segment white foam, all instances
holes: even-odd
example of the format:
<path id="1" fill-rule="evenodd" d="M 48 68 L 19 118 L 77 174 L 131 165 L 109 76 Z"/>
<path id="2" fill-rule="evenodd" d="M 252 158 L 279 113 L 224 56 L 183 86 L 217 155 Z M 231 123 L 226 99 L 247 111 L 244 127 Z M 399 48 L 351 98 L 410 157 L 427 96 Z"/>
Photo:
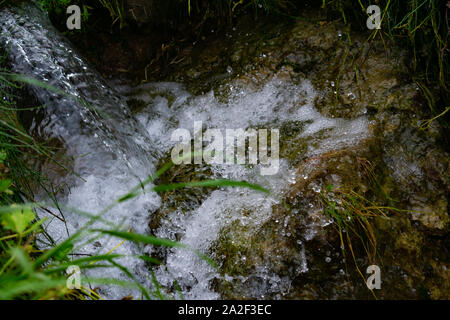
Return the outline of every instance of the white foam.
<path id="1" fill-rule="evenodd" d="M 316 93 L 310 82 L 306 79 L 300 86 L 275 78 L 257 90 L 243 89 L 229 84 L 231 93 L 224 101 L 223 97 L 216 97 L 213 90 L 201 96 L 192 96 L 176 84 L 148 84 L 134 89 L 140 96 L 130 94 L 134 98 L 142 97 L 145 90 L 151 91 L 145 96 L 149 105 L 135 116 L 147 128 L 150 138 L 159 149 L 167 153 L 174 144 L 170 139 L 172 130 L 183 128 L 193 131 L 193 121 L 202 121 L 206 128 L 247 128 L 252 127 L 279 128 L 285 123 L 291 121 L 305 122 L 304 130 L 295 138 L 309 139 L 308 154 L 322 153 L 354 143 L 367 137 L 367 118 L 361 118 L 350 120 L 330 118 L 321 115 L 315 108 L 313 104 Z M 281 160 L 281 168 L 277 175 L 263 177 L 259 175 L 258 166 L 250 168 L 238 165 L 216 165 L 211 168 L 215 176 L 229 179 L 244 180 L 263 185 L 273 192 L 269 195 L 247 189 L 236 189 L 216 190 L 197 208 L 186 214 L 182 214 L 176 210 L 169 215 L 158 230 L 157 236 L 172 238 L 181 231 L 184 235 L 181 242 L 206 254 L 223 228 L 236 220 L 246 225 L 250 232 L 255 232 L 272 215 L 272 206 L 279 201 L 295 177 L 295 169 L 291 168 L 286 160 Z M 218 271 L 193 252 L 177 248 L 172 250 L 168 256 L 166 267 L 159 269 L 156 274 L 160 283 L 169 288 L 173 285 L 175 279 L 182 289 L 185 298 L 200 299 L 220 299 L 220 294 L 213 291 L 210 287 L 212 279 L 221 277 Z M 287 288 L 290 283 L 288 279 L 279 279 L 262 266 L 258 266 L 259 276 L 272 281 L 272 285 Z M 301 272 L 308 272 L 307 263 L 303 248 Z M 249 217 L 242 216 L 244 211 L 252 213 Z M 170 104 L 174 97 L 178 97 Z"/>
<path id="2" fill-rule="evenodd" d="M 258 191 L 242 188 L 216 190 L 204 201 L 200 207 L 185 216 L 181 216 L 178 212 L 174 212 L 168 219 L 172 224 L 159 229 L 158 236 L 169 237 L 173 234 L 171 228 L 184 229 L 185 233 L 181 242 L 206 254 L 211 245 L 216 239 L 222 228 L 236 221 L 254 232 L 271 217 L 273 205 L 277 204 L 286 188 L 286 183 L 294 173 L 283 160 L 279 173 L 267 179 L 259 176 L 257 168 L 250 169 L 237 165 L 229 165 L 223 168 L 223 175 L 233 179 L 244 180 L 259 184 L 273 191 L 269 196 Z M 219 294 L 210 290 L 210 280 L 220 277 L 218 272 L 203 259 L 193 252 L 183 249 L 175 248 L 168 257 L 166 265 L 170 273 L 166 272 L 165 267 L 158 270 L 157 277 L 162 284 L 170 287 L 174 278 L 183 289 L 185 298 L 194 299 L 213 299 L 220 298 Z M 251 212 L 249 216 L 244 216 L 242 212 Z"/>
<path id="3" fill-rule="evenodd" d="M 329 140 L 324 140 L 324 149 L 330 149 L 334 143 L 336 149 L 350 143 L 355 139 L 360 140 L 367 136 L 367 119 L 363 117 L 351 120 L 326 117 L 320 114 L 314 106 L 314 100 L 317 94 L 310 81 L 306 80 L 298 86 L 275 77 L 258 90 L 243 89 L 235 85 L 229 85 L 231 93 L 224 103 L 211 91 L 201 96 L 192 96 L 177 83 L 154 83 L 141 85 L 129 91 L 128 95 L 136 99 L 142 99 L 149 104 L 136 117 L 147 128 L 150 138 L 161 151 L 168 152 L 175 143 L 170 141 L 171 132 L 178 128 L 188 129 L 193 133 L 193 121 L 202 121 L 206 128 L 230 129 L 256 127 L 265 125 L 269 128 L 279 128 L 284 123 L 290 121 L 302 121 L 307 123 L 300 137 L 313 137 L 316 133 L 328 130 Z M 176 98 L 169 107 L 168 97 Z"/>
<path id="4" fill-rule="evenodd" d="M 88 221 L 89 217 L 77 213 L 79 210 L 92 214 L 98 214 L 108 205 L 114 202 L 120 197 L 126 194 L 140 182 L 135 176 L 137 171 L 143 178 L 149 174 L 148 169 L 141 168 L 131 172 L 128 166 L 123 161 L 109 162 L 110 171 L 106 173 L 102 170 L 102 176 L 95 173 L 84 177 L 85 182 L 78 182 L 64 201 L 66 207 L 77 209 L 76 213 L 70 210 L 63 210 L 64 223 L 45 212 L 39 212 L 40 216 L 46 216 L 52 219 L 45 224 L 46 230 L 56 242 L 62 241 L 74 233 Z M 133 231 L 137 233 L 148 234 L 149 230 L 148 225 L 149 215 L 160 206 L 160 198 L 156 193 L 151 192 L 119 204 L 104 214 L 102 218 L 117 226 L 124 231 Z M 123 254 L 128 256 L 116 260 L 136 275 L 145 286 L 151 286 L 148 280 L 148 269 L 143 261 L 130 256 L 143 253 L 141 248 L 129 241 L 122 242 L 120 238 L 103 237 L 98 240 L 100 246 L 94 242 L 76 248 L 74 257 L 78 259 L 81 255 L 106 254 L 111 251 L 115 254 Z M 138 291 L 119 287 L 110 287 L 102 286 L 100 293 L 103 298 L 112 299 L 119 299 L 130 294 L 138 296 Z M 116 268 L 106 269 L 89 270 L 86 275 L 96 278 L 110 278 L 131 281 L 127 276 Z M 111 229 L 111 225 L 96 221 L 90 228 Z M 92 234 L 82 239 L 92 238 Z M 50 208 L 54 212 L 59 212 L 54 208 Z"/>

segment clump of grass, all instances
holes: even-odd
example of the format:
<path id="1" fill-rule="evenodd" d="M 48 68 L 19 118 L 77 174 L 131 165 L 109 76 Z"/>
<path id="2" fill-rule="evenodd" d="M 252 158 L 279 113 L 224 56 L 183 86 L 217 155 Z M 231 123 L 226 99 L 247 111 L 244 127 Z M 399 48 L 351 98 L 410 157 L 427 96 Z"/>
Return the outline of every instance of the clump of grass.
<path id="1" fill-rule="evenodd" d="M 323 0 L 322 7 L 329 11 L 330 18 L 340 18 L 354 28 L 361 30 L 367 30 L 366 22 L 368 17 L 366 10 L 368 6 L 375 4 L 381 8 L 381 30 L 373 30 L 367 41 L 371 41 L 378 37 L 384 42 L 387 37 L 400 47 L 408 48 L 411 53 L 411 76 L 418 86 L 426 100 L 434 120 L 443 118 L 450 103 L 450 92 L 448 87 L 450 71 L 448 39 L 450 31 L 448 21 L 450 6 L 446 1 L 432 0 L 411 0 L 407 1 L 393 0 L 382 0 L 375 2 L 367 0 L 361 0 L 357 2 L 344 0 Z"/>
<path id="2" fill-rule="evenodd" d="M 20 122 L 18 116 L 18 112 L 26 112 L 38 109 L 41 107 L 31 108 L 21 108 L 16 105 L 14 91 L 20 90 L 20 84 L 11 80 L 10 73 L 5 69 L 1 67 L 3 63 L 4 57 L 0 59 L 0 180 L 0 184 L 6 187 L 8 185 L 9 193 L 3 193 L 0 197 L 0 205 L 18 202 L 24 199 L 32 199 L 33 195 L 32 184 L 43 184 L 44 178 L 41 174 L 32 168 L 28 162 L 42 158 L 52 158 L 53 150 L 46 145 L 45 142 L 39 142 L 28 134 Z"/>
<path id="3" fill-rule="evenodd" d="M 341 241 L 341 246 L 345 252 L 345 247 L 349 247 L 353 254 L 350 237 L 353 236 L 360 240 L 368 257 L 370 262 L 374 261 L 376 257 L 376 253 L 377 243 L 374 230 L 371 222 L 371 218 L 378 217 L 388 218 L 386 210 L 389 208 L 375 205 L 361 195 L 351 190 L 334 189 L 331 185 L 319 196 L 324 207 L 324 213 L 331 218 L 332 218 L 339 233 Z"/>
<path id="4" fill-rule="evenodd" d="M 379 258 L 377 254 L 377 244 L 376 231 L 374 227 L 374 219 L 389 219 L 389 215 L 402 211 L 390 205 L 380 205 L 368 199 L 359 193 L 351 189 L 344 187 L 336 188 L 329 184 L 326 189 L 319 194 L 319 199 L 323 206 L 324 213 L 333 220 L 333 225 L 339 235 L 341 249 L 345 260 L 348 255 L 346 250 L 348 250 L 356 268 L 363 281 L 366 281 L 364 276 L 357 262 L 357 255 L 355 243 L 363 248 L 363 251 L 368 260 L 369 264 L 377 264 L 376 262 Z M 375 168 L 370 161 L 364 158 L 357 158 L 360 166 L 370 186 L 371 192 L 379 198 L 389 203 L 395 202 L 383 190 L 374 172 Z"/>
<path id="5" fill-rule="evenodd" d="M 125 20 L 125 1 L 123 0 L 112 0 L 114 1 L 106 0 L 99 0 L 100 4 L 105 8 L 107 9 L 113 22 L 113 24 L 119 21 L 121 29 L 124 26 Z"/>
<path id="6" fill-rule="evenodd" d="M 264 12 L 268 14 L 286 12 L 290 8 L 296 7 L 290 1 L 284 0 L 221 0 L 217 1 L 199 0 L 168 0 L 168 3 L 149 4 L 166 8 L 164 14 L 166 19 L 161 19 L 161 17 L 151 17 L 152 13 L 146 12 L 150 17 L 168 23 L 182 24 L 186 22 L 198 23 L 202 24 L 206 22 L 220 26 L 231 22 L 234 16 L 244 11 L 252 10 L 256 15 L 260 12 Z M 83 19 L 87 21 L 92 12 L 99 9 L 106 11 L 109 15 L 113 25 L 118 21 L 121 28 L 127 25 L 127 19 L 133 19 L 133 14 L 127 14 L 132 12 L 126 0 L 99 0 L 96 4 L 86 0 L 40 0 L 42 8 L 58 18 L 58 20 L 65 20 L 67 6 L 74 4 L 79 5 L 82 10 Z"/>
<path id="7" fill-rule="evenodd" d="M 352 190 L 335 189 L 330 184 L 325 191 L 321 193 L 319 197 L 323 205 L 325 214 L 333 220 L 334 226 L 339 234 L 340 244 L 344 259 L 347 260 L 347 248 L 350 252 L 350 255 L 359 274 L 364 282 L 366 281 L 364 276 L 357 262 L 357 255 L 354 248 L 354 240 L 358 241 L 362 246 L 370 264 L 375 264 L 377 257 L 377 241 L 373 223 L 373 218 L 381 218 L 388 219 L 389 212 L 396 211 L 396 208 L 379 206 L 366 199 L 366 198 Z"/>

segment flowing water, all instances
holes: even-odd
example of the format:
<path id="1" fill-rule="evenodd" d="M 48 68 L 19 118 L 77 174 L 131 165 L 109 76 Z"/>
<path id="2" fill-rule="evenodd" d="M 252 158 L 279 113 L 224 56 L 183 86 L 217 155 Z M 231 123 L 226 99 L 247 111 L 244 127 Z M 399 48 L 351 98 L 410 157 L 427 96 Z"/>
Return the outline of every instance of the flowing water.
<path id="1" fill-rule="evenodd" d="M 202 121 L 203 129 L 214 128 L 221 129 L 252 128 L 281 129 L 283 144 L 279 172 L 270 176 L 261 176 L 259 165 L 217 164 L 207 166 L 209 177 L 243 180 L 258 184 L 270 190 L 270 195 L 244 188 L 221 188 L 207 193 L 199 204 L 169 209 L 153 232 L 157 236 L 176 240 L 210 256 L 221 265 L 225 262 L 216 249 L 221 233 L 237 223 L 243 228 L 247 237 L 258 232 L 258 228 L 269 220 L 276 205 L 280 205 L 290 188 L 298 179 L 296 158 L 313 158 L 342 148 L 355 146 L 371 136 L 368 118 L 364 115 L 350 120 L 323 116 L 314 106 L 314 99 L 320 94 L 307 78 L 294 82 L 275 76 L 252 88 L 232 79 L 224 81 L 219 89 L 196 95 L 189 92 L 182 83 L 164 82 L 131 86 L 124 82 L 107 83 L 91 68 L 66 39 L 55 30 L 46 16 L 32 6 L 26 6 L 24 10 L 6 9 L 0 12 L 1 28 L 0 43 L 6 43 L 13 71 L 44 82 L 68 93 L 71 97 L 37 86 L 30 86 L 33 94 L 41 104 L 46 104 L 44 115 L 33 120 L 30 131 L 41 136 L 57 138 L 63 142 L 66 154 L 73 157 L 73 172 L 61 179 L 71 187 L 57 198 L 65 206 L 96 214 L 154 172 L 164 159 L 168 159 L 176 142 L 170 140 L 172 132 L 178 128 L 186 128 L 194 135 L 194 121 Z M 218 299 L 222 295 L 213 286 L 214 280 L 232 281 L 237 279 L 244 282 L 248 277 L 257 278 L 248 289 L 252 298 L 260 298 L 270 294 L 289 292 L 292 278 L 279 275 L 264 264 L 256 265 L 252 275 L 227 275 L 214 268 L 195 253 L 181 248 L 166 249 L 164 267 L 157 268 L 154 272 L 159 283 L 167 289 L 167 294 L 179 297 L 173 289 L 176 280 L 184 297 L 198 299 Z M 106 213 L 104 218 L 129 230 L 146 234 L 150 233 L 149 223 L 162 208 L 164 201 L 159 194 L 150 192 L 115 207 Z M 155 252 L 153 247 L 139 247 L 128 242 L 118 247 L 118 239 L 103 238 L 76 249 L 78 254 L 105 253 L 114 248 L 114 252 L 131 255 Z M 63 221 L 44 212 L 38 214 L 52 218 L 45 227 L 55 241 L 61 241 L 80 227 L 88 218 L 63 209 Z M 143 262 L 131 256 L 119 262 L 128 267 L 144 286 L 152 287 L 149 269 Z M 304 247 L 301 243 L 298 250 L 298 273 L 308 273 L 310 267 Z M 105 297 L 117 299 L 134 292 L 125 289 L 108 287 L 101 290 Z M 332 222 L 323 216 L 310 225 L 305 239 L 313 239 L 317 230 Z M 89 275 L 127 279 L 125 275 L 103 270 L 93 271 Z M 126 101 L 137 101 L 140 107 L 131 113 Z M 297 128 L 287 136 L 282 129 L 293 126 Z M 94 226 L 105 227 L 101 221 Z M 240 258 L 244 263 L 246 256 L 241 254 Z M 297 153 L 287 150 L 297 148 Z"/>
<path id="2" fill-rule="evenodd" d="M 367 119 L 346 120 L 323 117 L 312 105 L 317 93 L 307 79 L 297 86 L 275 77 L 259 88 L 250 90 L 229 83 L 230 94 L 223 100 L 212 91 L 200 96 L 193 96 L 178 83 L 151 83 L 133 87 L 116 85 L 117 92 L 91 69 L 76 51 L 52 26 L 47 17 L 30 5 L 23 11 L 15 9 L 3 10 L 0 15 L 2 22 L 2 37 L 6 37 L 7 49 L 11 57 L 13 71 L 44 82 L 72 95 L 68 97 L 42 87 L 32 86 L 33 93 L 41 103 L 46 105 L 44 119 L 32 124 L 31 130 L 36 129 L 41 135 L 62 139 L 68 154 L 74 157 L 73 171 L 82 178 L 66 177 L 67 181 L 73 181 L 69 192 L 59 199 L 65 206 L 95 214 L 128 191 L 138 183 L 154 172 L 160 156 L 169 154 L 175 143 L 170 140 L 172 131 L 178 128 L 193 130 L 194 121 L 202 121 L 206 128 L 230 129 L 239 128 L 279 128 L 288 121 L 305 123 L 303 130 L 294 138 L 308 140 L 307 156 L 324 153 L 347 144 L 354 144 L 368 135 Z M 155 234 L 162 237 L 172 238 L 181 232 L 180 242 L 207 254 L 221 229 L 237 220 L 255 230 L 270 217 L 273 205 L 279 202 L 295 178 L 295 170 L 286 159 L 280 159 L 280 168 L 277 174 L 270 176 L 261 176 L 258 168 L 241 165 L 213 165 L 212 177 L 247 181 L 259 184 L 271 190 L 271 195 L 241 188 L 217 190 L 211 193 L 199 207 L 186 214 L 173 210 Z M 196 253 L 182 249 L 174 249 L 169 253 L 165 267 L 156 271 L 157 280 L 164 286 L 171 287 L 175 279 L 181 287 L 184 297 L 213 299 L 221 296 L 211 289 L 211 280 L 222 276 Z M 161 204 L 160 197 L 152 192 L 109 210 L 104 218 L 140 233 L 148 233 L 148 223 L 152 214 Z M 79 228 L 88 218 L 64 211 L 63 222 L 43 212 L 39 214 L 53 218 L 45 227 L 55 241 L 60 241 Z M 145 285 L 150 285 L 148 271 L 142 262 L 129 257 L 121 262 L 136 274 Z M 118 244 L 109 238 L 105 243 L 96 243 L 79 247 L 77 253 L 107 252 Z M 123 98 L 139 100 L 145 106 L 132 117 Z M 131 244 L 126 243 L 115 250 L 116 253 L 137 254 L 142 250 Z M 104 289 L 104 295 L 111 298 L 120 298 L 130 292 L 122 289 Z M 271 277 L 271 286 L 288 286 L 275 275 L 265 274 L 262 265 L 259 277 Z M 251 217 L 242 217 L 243 210 L 252 210 Z M 106 275 L 103 271 L 92 275 Z M 306 271 L 308 261 L 304 261 Z"/>
<path id="3" fill-rule="evenodd" d="M 299 85 L 293 85 L 275 77 L 258 89 L 251 90 L 231 84 L 227 84 L 231 92 L 226 98 L 216 97 L 213 91 L 201 96 L 192 96 L 178 83 L 157 83 L 145 84 L 134 88 L 122 89 L 129 98 L 139 99 L 147 105 L 136 114 L 136 118 L 146 127 L 153 146 L 165 153 L 169 153 L 175 142 L 170 142 L 171 132 L 178 128 L 190 129 L 193 137 L 193 121 L 202 121 L 206 128 L 232 129 L 241 128 L 280 128 L 287 123 L 305 123 L 304 127 L 292 140 L 304 139 L 308 141 L 308 148 L 304 156 L 315 156 L 356 143 L 368 136 L 368 123 L 366 118 L 351 120 L 336 119 L 324 117 L 314 108 L 313 103 L 316 93 L 310 82 L 306 80 Z M 205 253 L 209 252 L 223 228 L 237 222 L 245 226 L 250 233 L 254 232 L 269 219 L 274 205 L 279 203 L 291 184 L 295 183 L 295 169 L 287 159 L 280 159 L 280 168 L 276 175 L 262 176 L 257 166 L 251 167 L 234 164 L 215 165 L 211 168 L 213 177 L 248 181 L 265 187 L 272 191 L 269 196 L 253 190 L 237 189 L 218 190 L 211 193 L 201 205 L 187 213 L 176 210 L 170 213 L 156 234 L 161 237 L 174 238 L 174 234 L 182 234 L 180 241 Z M 181 249 L 175 249 L 168 254 L 166 265 L 167 269 L 163 268 L 156 273 L 160 282 L 169 288 L 175 279 L 182 288 L 185 298 L 207 299 L 219 298 L 220 294 L 212 291 L 210 287 L 211 281 L 221 276 L 210 265 L 195 253 Z M 275 275 L 266 274 L 262 265 L 259 277 L 266 279 L 278 290 L 280 286 L 287 286 Z M 259 297 L 271 288 L 255 288 L 254 296 Z M 251 212 L 250 216 L 243 215 L 246 211 Z"/>
<path id="4" fill-rule="evenodd" d="M 46 15 L 32 5 L 25 5 L 23 9 L 15 8 L 5 9 L 0 12 L 1 30 L 1 42 L 6 44 L 12 71 L 52 86 L 51 90 L 37 86 L 30 86 L 33 94 L 39 103 L 45 105 L 44 115 L 34 118 L 29 130 L 34 134 L 48 138 L 52 137 L 63 141 L 67 154 L 73 156 L 73 174 L 63 178 L 71 189 L 58 200 L 69 207 L 92 213 L 97 213 L 138 184 L 143 179 L 155 171 L 154 151 L 149 143 L 145 128 L 132 118 L 124 101 L 96 72 L 91 69 L 66 39 L 54 28 Z M 137 232 L 143 233 L 147 232 L 148 213 L 159 206 L 160 200 L 157 194 L 146 194 L 131 204 L 120 205 L 107 213 L 104 218 L 114 223 L 127 225 Z M 78 214 L 62 213 L 59 219 L 47 213 L 39 212 L 42 217 L 48 215 L 50 219 L 46 226 L 54 241 L 62 241 L 89 219 Z M 123 262 L 125 266 L 135 269 L 145 268 L 144 264 L 137 259 L 130 258 Z M 134 245 L 127 243 L 116 250 L 117 253 L 138 253 Z M 97 243 L 80 248 L 79 254 L 87 254 L 99 251 Z M 107 252 L 118 243 L 101 243 L 101 252 Z M 113 292 L 105 295 L 117 298 L 121 295 Z M 61 95 L 57 90 L 62 90 L 66 95 Z M 60 183 L 62 179 L 54 179 Z"/>

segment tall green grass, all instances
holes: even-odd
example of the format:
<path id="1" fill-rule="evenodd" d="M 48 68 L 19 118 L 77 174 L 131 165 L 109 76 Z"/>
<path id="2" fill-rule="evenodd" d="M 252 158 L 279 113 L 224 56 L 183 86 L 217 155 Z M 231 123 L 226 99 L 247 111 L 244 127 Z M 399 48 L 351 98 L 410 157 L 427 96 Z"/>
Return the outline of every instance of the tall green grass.
<path id="1" fill-rule="evenodd" d="M 368 14 L 366 10 L 369 5 L 376 4 L 380 7 L 382 16 L 381 29 L 373 31 L 368 41 L 380 39 L 384 42 L 389 39 L 397 46 L 406 49 L 410 52 L 411 70 L 411 78 L 419 87 L 433 116 L 432 120 L 442 119 L 450 107 L 450 92 L 448 87 L 450 72 L 448 37 L 450 31 L 448 21 L 450 10 L 446 1 L 434 0 L 382 0 L 375 2 L 368 0 L 349 1 L 345 0 L 323 0 L 322 9 L 329 10 L 331 18 L 339 18 L 346 23 L 350 24 L 354 29 L 367 30 L 366 23 Z M 443 121 L 443 125 L 447 126 L 447 122 Z"/>

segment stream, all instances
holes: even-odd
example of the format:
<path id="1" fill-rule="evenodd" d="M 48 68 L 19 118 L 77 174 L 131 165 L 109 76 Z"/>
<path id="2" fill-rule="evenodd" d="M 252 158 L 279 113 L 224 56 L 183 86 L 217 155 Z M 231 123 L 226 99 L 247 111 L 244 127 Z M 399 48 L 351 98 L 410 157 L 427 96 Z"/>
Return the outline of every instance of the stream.
<path id="1" fill-rule="evenodd" d="M 186 189 L 165 193 L 147 192 L 129 201 L 122 202 L 104 214 L 103 218 L 126 230 L 175 240 L 210 257 L 220 266 L 216 269 L 195 252 L 181 248 L 161 248 L 137 245 L 117 238 L 104 237 L 82 244 L 73 251 L 80 255 L 103 254 L 111 251 L 128 256 L 118 260 L 144 286 L 153 288 L 154 284 L 147 265 L 135 256 L 143 253 L 161 258 L 163 265 L 153 268 L 154 275 L 166 295 L 175 298 L 198 299 L 245 298 L 262 299 L 371 297 L 357 271 L 348 271 L 335 234 L 331 239 L 333 220 L 323 213 L 323 204 L 315 198 L 330 186 L 351 185 L 361 192 L 368 190 L 358 165 L 362 158 L 377 159 L 399 175 L 384 172 L 382 176 L 392 176 L 393 190 L 408 176 L 422 186 L 426 172 L 418 159 L 394 144 L 405 145 L 400 134 L 391 139 L 386 135 L 380 144 L 376 124 L 391 125 L 397 115 L 374 116 L 365 106 L 350 116 L 338 110 L 334 113 L 316 105 L 333 89 L 334 84 L 317 85 L 318 73 L 304 72 L 292 78 L 285 75 L 293 71 L 285 66 L 255 81 L 247 81 L 254 73 L 228 65 L 208 90 L 194 90 L 189 82 L 177 81 L 151 82 L 135 85 L 120 79 L 105 80 L 89 65 L 73 45 L 53 27 L 47 16 L 32 5 L 24 5 L 23 9 L 8 7 L 0 11 L 0 42 L 7 50 L 9 63 L 13 72 L 38 80 L 67 94 L 41 86 L 29 85 L 33 105 L 43 104 L 47 107 L 36 112 L 26 127 L 32 135 L 60 140 L 70 173 L 58 174 L 43 166 L 54 185 L 64 185 L 56 197 L 61 206 L 49 207 L 53 214 L 40 210 L 38 216 L 50 218 L 44 227 L 55 242 L 60 242 L 80 228 L 89 218 L 64 208 L 71 208 L 90 213 L 97 213 L 133 188 L 170 160 L 171 150 L 179 143 L 171 138 L 176 129 L 185 128 L 194 136 L 194 122 L 202 121 L 201 131 L 218 128 L 224 136 L 227 129 L 278 129 L 280 133 L 279 169 L 273 175 L 261 175 L 261 164 L 216 164 L 176 165 L 160 180 L 179 182 L 200 179 L 229 179 L 254 183 L 270 190 L 269 194 L 246 188 Z M 386 291 L 386 297 L 417 297 L 416 282 L 405 278 L 418 276 L 409 268 L 387 267 L 385 279 L 401 283 Z M 437 187 L 427 186 L 427 195 L 406 197 L 407 208 L 433 206 L 428 199 L 447 200 Z M 103 298 L 120 299 L 128 295 L 139 296 L 136 290 L 111 286 L 101 286 L 100 293 Z M 113 269 L 92 269 L 87 275 L 127 280 L 128 276 Z M 447 258 L 433 256 L 428 259 L 443 267 L 449 263 Z M 343 79 L 342 93 L 351 100 L 357 91 L 346 89 Z M 41 189 L 36 195 L 40 201 L 53 202 Z M 44 248 L 52 244 L 42 236 L 39 245 Z M 412 221 L 423 223 L 421 213 L 412 216 Z M 449 218 L 444 215 L 435 218 L 445 225 Z M 105 222 L 97 221 L 92 228 L 105 228 Z M 394 88 L 399 85 L 380 81 L 385 87 Z M 408 83 L 403 92 L 417 92 Z M 413 131 L 406 139 L 413 140 L 416 135 Z M 407 174 L 394 168 L 409 168 Z M 413 147 L 411 153 L 426 152 Z M 368 261 L 362 259 L 357 261 L 366 266 Z"/>

